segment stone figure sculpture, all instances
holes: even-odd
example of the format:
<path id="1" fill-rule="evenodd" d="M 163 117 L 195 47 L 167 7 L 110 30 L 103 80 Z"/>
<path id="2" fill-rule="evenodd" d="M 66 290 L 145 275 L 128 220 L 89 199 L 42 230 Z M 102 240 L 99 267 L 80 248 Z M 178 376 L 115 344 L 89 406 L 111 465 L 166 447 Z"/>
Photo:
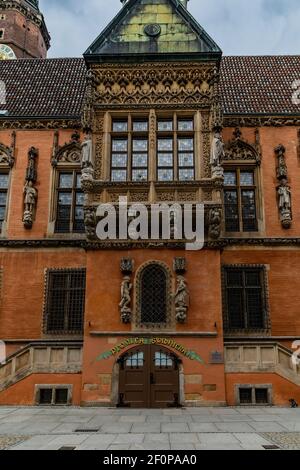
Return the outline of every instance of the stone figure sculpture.
<path id="1" fill-rule="evenodd" d="M 121 318 L 123 323 L 130 323 L 132 311 L 131 310 L 131 295 L 132 285 L 129 276 L 125 276 L 123 279 L 121 286 L 121 301 L 119 305 L 121 312 Z"/>
<path id="2" fill-rule="evenodd" d="M 190 302 L 189 295 L 189 291 L 186 282 L 185 278 L 182 276 L 178 276 L 177 279 L 177 287 L 175 295 L 175 303 L 176 319 L 178 323 L 183 323 L 185 322 L 187 318 L 187 314 Z"/>

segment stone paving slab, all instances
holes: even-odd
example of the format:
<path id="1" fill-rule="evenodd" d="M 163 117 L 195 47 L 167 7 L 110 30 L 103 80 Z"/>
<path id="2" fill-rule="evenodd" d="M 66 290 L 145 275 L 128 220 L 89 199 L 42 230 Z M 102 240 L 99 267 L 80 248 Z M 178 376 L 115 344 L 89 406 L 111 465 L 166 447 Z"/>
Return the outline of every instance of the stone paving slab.
<path id="1" fill-rule="evenodd" d="M 34 408 L 26 407 L 0 407 L 0 445 L 18 450 L 35 449 L 56 449 L 68 445 L 75 446 L 77 450 L 97 449 L 102 450 L 190 450 L 246 449 L 264 450 L 263 445 L 275 444 L 284 449 L 300 449 L 300 409 L 259 407 L 211 408 L 198 408 L 153 410 L 101 408 L 45 407 Z M 75 432 L 76 429 L 87 429 L 85 433 Z M 98 432 L 87 432 L 97 428 Z"/>

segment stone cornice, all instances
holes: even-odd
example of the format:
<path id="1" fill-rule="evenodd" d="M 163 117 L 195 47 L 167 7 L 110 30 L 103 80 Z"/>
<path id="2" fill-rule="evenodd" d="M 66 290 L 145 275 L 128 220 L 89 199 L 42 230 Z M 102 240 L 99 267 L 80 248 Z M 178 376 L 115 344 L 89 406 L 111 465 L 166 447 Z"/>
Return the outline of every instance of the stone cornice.
<path id="1" fill-rule="evenodd" d="M 225 113 L 223 123 L 225 128 L 228 127 L 273 127 L 296 126 L 300 126 L 300 114 L 292 115 L 288 114 L 284 115 L 241 115 L 243 114 L 235 115 L 226 115 Z"/>
<path id="2" fill-rule="evenodd" d="M 33 248 L 31 249 L 48 248 L 78 248 L 86 250 L 117 250 L 140 249 L 160 249 L 181 250 L 185 250 L 185 243 L 176 241 L 164 241 L 160 242 L 150 241 L 109 241 L 105 242 L 97 241 L 89 241 L 80 239 L 74 240 L 50 239 L 28 240 L 16 240 L 0 239 L 0 248 L 22 249 Z M 223 249 L 229 246 L 261 246 L 270 247 L 293 246 L 300 247 L 300 238 L 268 238 L 246 239 L 220 238 L 219 240 L 205 241 L 205 249 Z"/>
<path id="3" fill-rule="evenodd" d="M 4 118 L 0 119 L 0 130 L 8 129 L 21 130 L 42 130 L 65 129 L 81 129 L 81 122 L 80 118 L 71 118 L 67 117 L 57 118 L 29 118 L 11 118 L 13 119 Z"/>

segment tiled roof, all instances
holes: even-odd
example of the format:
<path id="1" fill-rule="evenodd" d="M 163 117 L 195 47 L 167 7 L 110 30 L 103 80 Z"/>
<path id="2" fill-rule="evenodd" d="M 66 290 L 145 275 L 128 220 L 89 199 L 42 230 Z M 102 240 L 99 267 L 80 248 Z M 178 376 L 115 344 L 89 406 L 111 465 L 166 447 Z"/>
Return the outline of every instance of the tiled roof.
<path id="1" fill-rule="evenodd" d="M 1 104 L 0 109 L 4 109 L 9 111 L 8 116 L 29 117 L 60 117 L 58 116 L 75 117 L 80 116 L 81 112 L 85 88 L 86 67 L 82 58 L 69 58 L 67 59 L 22 59 L 7 61 L 0 61 L 0 80 L 4 81 L 6 88 L 6 104 Z"/>
<path id="2" fill-rule="evenodd" d="M 86 67 L 83 58 L 71 58 L 67 59 L 21 59 L 9 61 L 0 61 L 0 80 L 5 81 L 7 92 L 6 105 L 0 105 L 0 109 L 8 110 L 8 117 L 38 117 L 57 118 L 62 117 L 79 118 L 82 110 L 85 86 Z M 292 83 L 296 80 L 300 80 L 300 56 L 242 56 L 237 57 L 223 57 L 221 68 L 221 92 L 225 114 L 300 114 L 300 106 L 293 104 L 292 99 L 293 90 Z"/>
<path id="3" fill-rule="evenodd" d="M 223 57 L 221 69 L 221 91 L 223 102 L 223 106 L 225 114 L 294 114 L 300 114 L 300 106 L 293 103 L 292 99 L 293 93 L 292 85 L 295 80 L 300 80 L 300 56 L 237 56 L 235 57 Z"/>

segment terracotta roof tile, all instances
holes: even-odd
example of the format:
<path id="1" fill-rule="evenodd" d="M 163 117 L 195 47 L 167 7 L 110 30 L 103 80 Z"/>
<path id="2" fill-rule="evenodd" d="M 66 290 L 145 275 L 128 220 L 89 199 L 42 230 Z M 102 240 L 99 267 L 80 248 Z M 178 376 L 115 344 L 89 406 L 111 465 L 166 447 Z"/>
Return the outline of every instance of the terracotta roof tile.
<path id="1" fill-rule="evenodd" d="M 300 80 L 300 56 L 231 56 L 223 57 L 221 67 L 221 93 L 223 101 L 223 106 L 225 114 L 300 114 L 300 106 L 293 103 L 292 99 L 293 93 L 292 85 L 295 80 Z"/>
<path id="2" fill-rule="evenodd" d="M 0 109 L 8 109 L 8 117 L 48 117 L 57 118 L 62 117 L 79 118 L 82 110 L 85 86 L 86 67 L 83 58 L 69 58 L 65 59 L 23 59 L 8 61 L 0 61 L 0 79 L 5 82 L 7 90 L 7 105 L 0 105 Z M 222 58 L 221 71 L 221 92 L 225 114 L 300 114 L 300 106 L 292 103 L 292 83 L 296 80 L 300 80 L 300 56 L 230 56 Z"/>
<path id="3" fill-rule="evenodd" d="M 9 112 L 8 116 L 29 117 L 33 116 L 38 117 L 57 117 L 61 116 L 72 117 L 80 116 L 82 107 L 85 85 L 86 68 L 83 59 L 79 58 L 70 58 L 66 59 L 22 59 L 7 61 L 0 61 L 0 80 L 5 81 L 7 96 L 5 105 L 0 105 L 0 109 L 5 109 Z"/>

